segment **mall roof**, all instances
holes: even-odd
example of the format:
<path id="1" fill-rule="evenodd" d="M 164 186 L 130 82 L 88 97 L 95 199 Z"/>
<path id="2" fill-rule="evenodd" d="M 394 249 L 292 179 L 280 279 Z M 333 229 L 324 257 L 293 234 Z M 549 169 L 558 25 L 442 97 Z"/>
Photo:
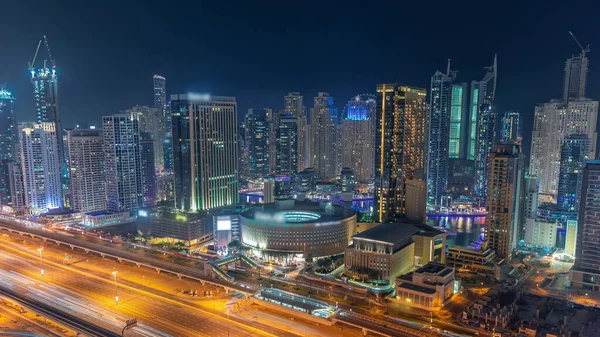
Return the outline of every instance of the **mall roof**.
<path id="1" fill-rule="evenodd" d="M 419 232 L 419 228 L 415 227 L 414 225 L 403 223 L 384 223 L 364 231 L 353 236 L 353 238 L 377 241 L 389 243 L 393 244 L 397 242 L 401 241 L 407 237 L 410 237 Z"/>

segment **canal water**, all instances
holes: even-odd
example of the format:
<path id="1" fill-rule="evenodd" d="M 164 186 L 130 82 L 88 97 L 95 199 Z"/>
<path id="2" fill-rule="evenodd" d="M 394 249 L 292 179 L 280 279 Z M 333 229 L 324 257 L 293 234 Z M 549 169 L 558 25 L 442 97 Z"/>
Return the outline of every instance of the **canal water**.
<path id="1" fill-rule="evenodd" d="M 474 217 L 452 216 L 441 217 L 438 216 L 434 217 L 428 217 L 427 224 L 434 226 L 439 226 L 446 229 L 450 232 L 455 232 L 457 235 L 447 235 L 447 244 L 449 248 L 456 245 L 463 246 L 469 246 L 473 243 L 482 241 L 484 239 L 486 227 L 485 224 L 486 217 Z"/>

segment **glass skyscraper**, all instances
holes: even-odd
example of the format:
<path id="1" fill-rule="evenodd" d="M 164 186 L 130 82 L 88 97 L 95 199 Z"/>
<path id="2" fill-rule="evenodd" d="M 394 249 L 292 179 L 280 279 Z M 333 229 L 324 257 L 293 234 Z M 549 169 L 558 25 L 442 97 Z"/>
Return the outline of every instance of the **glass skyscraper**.
<path id="1" fill-rule="evenodd" d="M 276 173 L 278 174 L 295 175 L 298 165 L 298 118 L 290 114 L 280 114 L 277 119 L 278 125 L 276 132 Z"/>
<path id="2" fill-rule="evenodd" d="M 335 177 L 339 171 L 337 170 L 338 162 L 338 142 L 337 138 L 338 128 L 338 112 L 334 105 L 334 99 L 327 93 L 323 92 L 319 92 L 317 97 L 314 98 L 314 106 L 311 110 L 311 122 L 310 127 L 311 135 L 311 153 L 312 165 L 321 179 L 327 179 Z"/>
<path id="3" fill-rule="evenodd" d="M 558 194 L 557 201 L 558 207 L 566 211 L 575 212 L 579 209 L 579 202 L 582 189 L 583 170 L 587 161 L 590 160 L 591 140 L 585 135 L 577 134 L 566 137 L 561 148 L 560 165 L 558 188 Z"/>
<path id="4" fill-rule="evenodd" d="M 370 183 L 373 181 L 375 152 L 375 118 L 376 101 L 375 96 L 369 95 L 358 95 L 349 100 L 346 106 L 341 128 L 341 146 L 343 149 L 342 156 L 342 166 L 352 169 L 356 175 L 356 181 L 363 183 Z"/>
<path id="5" fill-rule="evenodd" d="M 270 172 L 270 165 L 269 150 L 271 145 L 269 139 L 271 128 L 270 124 L 272 115 L 272 109 L 249 109 L 245 117 L 245 142 L 248 152 L 248 175 L 250 179 L 260 180 L 267 176 Z"/>
<path id="6" fill-rule="evenodd" d="M 0 161 L 5 160 L 19 160 L 18 151 L 18 138 L 17 129 L 13 106 L 14 106 L 15 99 L 10 92 L 0 86 Z"/>
<path id="7" fill-rule="evenodd" d="M 520 141 L 521 136 L 520 125 L 520 115 L 518 111 L 506 111 L 502 120 L 501 141 Z"/>

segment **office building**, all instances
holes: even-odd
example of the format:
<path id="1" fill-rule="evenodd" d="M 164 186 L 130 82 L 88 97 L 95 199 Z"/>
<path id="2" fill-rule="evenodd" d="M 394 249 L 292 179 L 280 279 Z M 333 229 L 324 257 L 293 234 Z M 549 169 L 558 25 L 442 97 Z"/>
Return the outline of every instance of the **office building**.
<path id="1" fill-rule="evenodd" d="M 157 174 L 160 174 L 164 172 L 164 141 L 166 137 L 164 113 L 165 108 L 153 108 L 145 106 L 136 106 L 123 112 L 128 114 L 130 113 L 135 115 L 139 122 L 140 132 L 147 134 L 146 138 L 144 139 L 152 141 L 152 145 L 154 153 L 155 160 L 153 165 Z"/>
<path id="2" fill-rule="evenodd" d="M 11 205 L 11 198 L 10 181 L 9 166 L 14 162 L 11 160 L 2 160 L 0 163 L 0 205 Z"/>
<path id="3" fill-rule="evenodd" d="M 364 183 L 369 183 L 373 182 L 375 153 L 375 118 L 376 100 L 374 95 L 358 95 L 351 99 L 346 106 L 345 113 L 341 126 L 341 131 L 342 163 L 344 167 L 351 168 L 355 173 L 357 182 Z"/>
<path id="4" fill-rule="evenodd" d="M 142 181 L 143 201 L 143 206 L 151 206 L 156 203 L 157 195 L 156 185 L 155 162 L 155 154 L 154 147 L 156 143 L 147 133 L 141 133 L 140 146 L 140 157 Z"/>
<path id="5" fill-rule="evenodd" d="M 278 125 L 276 132 L 276 168 L 275 172 L 278 174 L 292 175 L 296 173 L 298 168 L 298 118 L 290 114 L 280 114 L 277 119 Z"/>
<path id="6" fill-rule="evenodd" d="M 245 117 L 245 141 L 248 152 L 248 178 L 255 180 L 260 180 L 270 173 L 270 165 L 269 157 L 271 145 L 269 141 L 271 127 L 272 109 L 249 109 Z"/>
<path id="7" fill-rule="evenodd" d="M 273 176 L 269 176 L 264 179 L 263 188 L 263 203 L 267 204 L 275 202 L 275 180 Z"/>
<path id="8" fill-rule="evenodd" d="M 518 111 L 510 111 L 506 111 L 502 119 L 501 126 L 501 141 L 505 142 L 512 141 L 521 141 L 520 119 L 520 115 Z"/>
<path id="9" fill-rule="evenodd" d="M 311 110 L 311 157 L 312 161 L 311 165 L 321 179 L 329 179 L 334 178 L 339 170 L 337 170 L 337 131 L 338 125 L 337 110 L 334 106 L 334 99 L 327 93 L 323 92 L 319 92 L 317 97 L 314 98 L 314 106 Z"/>
<path id="10" fill-rule="evenodd" d="M 575 134 L 566 137 L 563 142 L 560 154 L 560 165 L 558 185 L 558 190 L 557 203 L 558 207 L 564 210 L 576 213 L 579 208 L 580 195 L 582 188 L 583 170 L 587 161 L 594 158 L 590 157 L 591 140 L 585 135 L 579 135 Z"/>
<path id="11" fill-rule="evenodd" d="M 412 220 L 425 223 L 426 222 L 427 202 L 427 187 L 425 181 L 420 179 L 407 179 L 404 184 L 405 190 L 405 211 L 404 215 L 406 219 Z"/>
<path id="12" fill-rule="evenodd" d="M 0 161 L 7 160 L 19 160 L 18 141 L 18 135 L 14 111 L 14 105 L 15 99 L 13 95 L 3 87 L 0 87 Z"/>
<path id="13" fill-rule="evenodd" d="M 411 179 L 420 180 L 425 180 L 425 144 L 426 132 L 425 125 L 427 110 L 426 89 L 390 84 L 381 84 L 377 86 L 376 131 L 375 184 L 374 217 L 376 222 L 386 222 L 401 218 L 406 214 L 406 182 Z"/>
<path id="14" fill-rule="evenodd" d="M 502 143 L 496 145 L 495 151 L 489 154 L 488 158 L 489 162 L 488 191 L 487 205 L 488 215 L 487 220 L 488 230 L 486 237 L 489 243 L 489 248 L 495 250 L 497 257 L 506 258 L 510 259 L 513 251 L 517 245 L 520 234 L 519 227 L 520 222 L 519 217 L 520 198 L 522 174 L 519 156 L 520 156 L 520 146 L 515 143 Z"/>
<path id="15" fill-rule="evenodd" d="M 286 175 L 275 175 L 274 178 L 273 194 L 275 200 L 287 200 L 292 199 L 292 184 L 290 176 Z"/>
<path id="16" fill-rule="evenodd" d="M 473 194 L 484 204 L 485 199 L 488 195 L 487 191 L 488 185 L 487 181 L 488 177 L 488 155 L 494 151 L 494 146 L 496 139 L 497 110 L 494 103 L 497 78 L 497 56 L 495 56 L 493 65 L 487 68 L 487 73 L 481 81 L 471 81 L 471 121 L 470 132 L 471 138 L 468 151 L 469 153 L 469 159 L 474 159 L 474 175 Z"/>
<path id="17" fill-rule="evenodd" d="M 526 234 L 526 229 L 536 225 L 534 223 L 537 217 L 538 201 L 538 182 L 536 176 L 529 175 L 525 175 L 524 180 L 524 187 L 523 191 L 524 197 L 524 205 L 522 214 L 520 220 L 521 222 L 519 230 L 520 231 L 519 238 L 525 238 Z"/>
<path id="18" fill-rule="evenodd" d="M 535 247 L 548 248 L 552 248 L 556 247 L 557 233 L 557 229 L 560 224 L 556 221 L 549 221 L 541 219 L 538 219 L 533 222 L 533 226 L 528 226 L 526 230 L 525 241 L 526 244 Z"/>
<path id="19" fill-rule="evenodd" d="M 587 163 L 584 169 L 582 188 L 577 226 L 577 239 L 575 253 L 575 262 L 573 267 L 570 272 L 569 279 L 571 282 L 571 288 L 576 288 L 596 291 L 600 291 L 600 253 L 598 249 L 598 232 L 600 229 L 600 204 L 596 201 L 600 199 L 600 161 L 594 160 Z"/>
<path id="20" fill-rule="evenodd" d="M 345 274 L 351 276 L 362 281 L 379 280 L 388 280 L 392 285 L 397 277 L 410 271 L 414 268 L 415 261 L 414 256 L 414 244 L 413 235 L 419 231 L 417 227 L 407 224 L 384 223 L 371 228 L 357 234 L 352 237 L 352 244 L 345 250 Z"/>
<path id="21" fill-rule="evenodd" d="M 469 93 L 467 83 L 457 83 L 452 85 L 452 90 L 450 102 L 449 140 L 449 147 L 448 154 L 450 161 L 453 159 L 472 160 L 472 158 L 468 158 L 469 132 L 469 110 L 470 106 L 468 97 Z"/>
<path id="22" fill-rule="evenodd" d="M 154 100 L 154 108 L 161 109 L 161 110 L 166 109 L 167 105 L 166 86 L 166 81 L 165 77 L 155 74 L 153 76 Z"/>
<path id="23" fill-rule="evenodd" d="M 446 259 L 446 242 L 447 234 L 431 227 L 426 225 L 413 225 L 420 230 L 414 234 L 413 239 L 415 242 L 414 250 L 415 266 L 418 267 L 425 265 L 431 262 L 441 263 L 445 263 Z"/>
<path id="24" fill-rule="evenodd" d="M 457 269 L 465 269 L 471 272 L 489 275 L 495 275 L 496 270 L 496 266 L 495 262 L 496 254 L 493 250 L 487 247 L 481 247 L 475 248 L 458 246 L 454 246 L 449 248 L 446 260 L 446 264 L 454 267 Z"/>
<path id="25" fill-rule="evenodd" d="M 131 114 L 115 114 L 115 115 L 103 117 L 103 143 L 106 183 L 107 209 L 114 212 L 133 211 L 143 206 L 143 193 L 139 122 L 135 115 Z"/>
<path id="26" fill-rule="evenodd" d="M 191 93 L 171 95 L 171 105 L 173 128 L 173 133 L 175 189 L 175 206 L 179 209 L 198 211 L 230 206 L 237 202 L 238 194 L 237 104 L 234 97 L 215 96 Z"/>
<path id="27" fill-rule="evenodd" d="M 354 172 L 352 169 L 346 167 L 344 168 L 343 168 L 340 174 L 340 182 L 341 192 L 344 193 L 353 193 L 355 184 L 355 180 L 356 180 Z"/>
<path id="28" fill-rule="evenodd" d="M 158 163 L 162 162 L 162 167 L 167 173 L 172 171 L 173 160 L 172 131 L 171 110 L 167 101 L 166 88 L 166 78 L 156 74 L 153 77 L 153 85 L 154 107 L 163 115 L 164 137 L 161 144 L 155 151 L 160 152 L 162 147 L 163 160 L 155 159 Z"/>
<path id="29" fill-rule="evenodd" d="M 455 271 L 453 267 L 448 267 L 442 264 L 432 262 L 414 271 L 399 277 L 395 282 L 396 296 L 402 303 L 412 307 L 423 309 L 430 311 L 439 311 L 450 300 L 452 296 L 460 290 L 460 282 L 455 280 Z"/>
<path id="30" fill-rule="evenodd" d="M 56 124 L 49 122 L 43 122 L 41 123 L 23 123 L 19 124 L 18 129 L 20 141 L 21 165 L 24 190 L 26 191 L 25 196 L 25 204 L 33 214 L 45 213 L 52 209 L 62 208 L 63 204 L 61 180 L 61 162 L 58 150 Z"/>
<path id="31" fill-rule="evenodd" d="M 213 240 L 213 226 L 212 217 L 204 213 L 183 211 L 168 207 L 155 207 L 148 215 L 147 219 L 141 221 L 150 221 L 150 231 L 153 242 L 182 243 L 184 249 L 193 250 L 207 244 Z M 141 217 L 138 212 L 138 222 Z"/>
<path id="32" fill-rule="evenodd" d="M 310 166 L 312 161 L 310 158 L 310 134 L 308 131 L 308 120 L 306 108 L 303 103 L 303 96 L 298 92 L 290 92 L 284 98 L 284 110 L 285 114 L 291 115 L 297 118 L 297 129 L 298 139 L 297 137 L 298 150 L 297 169 L 294 171 L 299 172 Z"/>
<path id="33" fill-rule="evenodd" d="M 563 83 L 563 101 L 578 100 L 586 97 L 587 80 L 589 61 L 585 54 L 587 50 L 582 50 L 579 56 L 573 56 L 565 61 L 565 67 Z"/>
<path id="34" fill-rule="evenodd" d="M 567 222 L 566 229 L 565 248 L 564 252 L 571 257 L 575 257 L 576 252 L 577 238 L 577 221 L 573 220 L 568 220 Z"/>
<path id="35" fill-rule="evenodd" d="M 316 187 L 316 183 L 317 179 L 315 170 L 312 168 L 307 168 L 297 174 L 297 183 L 298 187 L 295 189 L 299 192 L 306 193 L 314 192 Z"/>
<path id="36" fill-rule="evenodd" d="M 69 160 L 69 172 L 71 187 L 71 194 L 72 210 L 79 212 L 89 212 L 105 210 L 107 206 L 106 197 L 106 181 L 104 164 L 103 137 L 102 130 L 98 129 L 73 129 L 67 131 L 67 149 Z"/>
<path id="37" fill-rule="evenodd" d="M 23 209 L 26 205 L 25 194 L 25 189 L 23 175 L 23 171 L 21 167 L 21 164 L 15 161 L 12 161 L 8 163 L 9 186 L 10 194 L 11 206 L 16 209 Z"/>
<path id="38" fill-rule="evenodd" d="M 457 73 L 450 70 L 450 60 L 445 74 L 437 70 L 431 78 L 430 95 L 429 100 L 430 107 L 427 120 L 428 134 L 427 169 L 427 203 L 431 205 L 439 205 L 443 194 L 447 187 L 448 181 L 448 164 L 450 140 L 450 129 L 453 92 L 453 82 Z M 453 139 L 454 143 L 453 156 L 457 151 L 457 143 L 460 140 Z M 451 126 L 456 127 L 456 120 Z"/>

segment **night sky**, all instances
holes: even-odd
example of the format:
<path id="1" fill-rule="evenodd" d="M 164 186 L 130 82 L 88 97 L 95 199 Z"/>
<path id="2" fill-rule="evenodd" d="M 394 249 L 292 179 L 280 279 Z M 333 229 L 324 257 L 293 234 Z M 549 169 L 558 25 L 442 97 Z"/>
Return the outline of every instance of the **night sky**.
<path id="1" fill-rule="evenodd" d="M 169 1 L 78 1 L 8 1 L 3 3 L 0 15 L 0 79 L 17 97 L 17 120 L 26 122 L 34 118 L 32 92 L 27 66 L 41 35 L 47 35 L 59 72 L 61 113 L 64 125 L 68 127 L 80 121 L 98 125 L 101 116 L 118 112 L 137 104 L 152 105 L 152 74 L 157 73 L 167 77 L 168 93 L 199 91 L 237 97 L 240 113 L 251 107 L 282 108 L 283 96 L 289 91 L 302 91 L 308 109 L 318 91 L 330 92 L 340 110 L 349 98 L 358 93 L 374 93 L 376 83 L 395 82 L 428 88 L 431 75 L 438 69 L 445 70 L 447 58 L 452 58 L 453 69 L 459 70 L 459 81 L 483 78 L 484 67 L 491 64 L 494 54 L 498 52 L 498 84 L 496 101 L 499 114 L 511 108 L 522 112 L 528 152 L 534 104 L 561 96 L 564 60 L 580 51 L 567 32 L 571 29 L 583 44 L 591 43 L 588 96 L 599 100 L 600 30 L 600 3 L 593 1 L 553 1 L 531 0 L 509 1 L 294 1 L 290 0 L 200 1 L 189 2 Z"/>

